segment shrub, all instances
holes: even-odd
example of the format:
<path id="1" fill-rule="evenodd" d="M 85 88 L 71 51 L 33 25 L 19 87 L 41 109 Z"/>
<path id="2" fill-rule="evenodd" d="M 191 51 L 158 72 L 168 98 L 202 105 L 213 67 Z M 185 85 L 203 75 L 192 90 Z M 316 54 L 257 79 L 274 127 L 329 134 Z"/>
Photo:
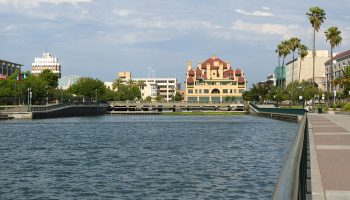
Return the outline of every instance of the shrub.
<path id="1" fill-rule="evenodd" d="M 347 103 L 343 105 L 343 111 L 350 111 L 350 103 Z"/>

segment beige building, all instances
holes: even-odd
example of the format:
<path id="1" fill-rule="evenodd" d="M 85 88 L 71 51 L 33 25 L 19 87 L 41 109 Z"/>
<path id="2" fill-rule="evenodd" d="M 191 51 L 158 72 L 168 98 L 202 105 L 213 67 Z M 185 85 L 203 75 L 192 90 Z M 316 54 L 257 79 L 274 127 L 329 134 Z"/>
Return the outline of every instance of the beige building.
<path id="1" fill-rule="evenodd" d="M 43 70 L 47 69 L 51 71 L 53 72 L 51 73 L 57 74 L 60 79 L 61 75 L 61 66 L 58 60 L 59 59 L 55 57 L 50 53 L 43 53 L 43 57 L 34 59 L 34 63 L 32 63 L 32 74 L 35 75 L 41 74 Z"/>
<path id="2" fill-rule="evenodd" d="M 286 85 L 287 85 L 293 81 L 299 81 L 299 72 L 300 74 L 300 81 L 306 80 L 307 81 L 311 81 L 313 76 L 313 62 L 312 51 L 308 51 L 308 55 L 302 60 L 301 61 L 300 57 L 287 63 L 286 66 Z M 316 52 L 315 63 L 315 81 L 318 85 L 320 89 L 325 90 L 325 69 L 324 64 L 328 59 L 329 61 L 329 55 L 328 50 L 317 50 Z M 294 71 L 293 68 L 293 62 L 294 64 Z M 301 65 L 301 71 L 300 68 L 300 63 Z"/>
<path id="3" fill-rule="evenodd" d="M 191 62 L 188 63 L 186 76 L 185 89 L 185 101 L 192 102 L 203 102 L 207 103 L 212 102 L 220 102 L 231 101 L 233 96 L 237 100 L 241 100 L 243 94 L 246 90 L 246 86 L 247 82 L 244 75 L 243 71 L 239 69 L 235 70 L 231 68 L 230 63 L 222 61 L 220 58 L 214 56 L 201 63 L 200 63 L 196 69 L 194 69 Z"/>
<path id="4" fill-rule="evenodd" d="M 121 80 L 122 83 L 124 83 L 128 82 L 131 78 L 131 72 L 119 72 L 117 76 L 117 78 Z"/>

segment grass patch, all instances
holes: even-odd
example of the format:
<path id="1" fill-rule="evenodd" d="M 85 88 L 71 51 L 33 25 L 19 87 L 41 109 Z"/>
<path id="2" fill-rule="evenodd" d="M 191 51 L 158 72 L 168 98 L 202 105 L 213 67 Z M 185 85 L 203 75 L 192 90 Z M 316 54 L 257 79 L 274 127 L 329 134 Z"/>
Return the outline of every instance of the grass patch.
<path id="1" fill-rule="evenodd" d="M 210 112 L 163 112 L 162 115 L 244 115 L 244 112 L 235 112 L 219 111 L 212 111 Z"/>

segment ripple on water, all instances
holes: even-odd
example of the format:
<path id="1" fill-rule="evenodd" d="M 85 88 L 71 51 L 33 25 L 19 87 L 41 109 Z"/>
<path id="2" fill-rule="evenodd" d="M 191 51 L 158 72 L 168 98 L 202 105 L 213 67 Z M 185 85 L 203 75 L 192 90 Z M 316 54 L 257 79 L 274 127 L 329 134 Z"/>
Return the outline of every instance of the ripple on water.
<path id="1" fill-rule="evenodd" d="M 12 121 L 0 122 L 0 155 L 2 159 L 0 163 L 0 199 L 270 199 L 284 158 L 297 132 L 298 124 L 248 116 L 104 116 L 102 117 L 49 119 L 28 121 Z"/>

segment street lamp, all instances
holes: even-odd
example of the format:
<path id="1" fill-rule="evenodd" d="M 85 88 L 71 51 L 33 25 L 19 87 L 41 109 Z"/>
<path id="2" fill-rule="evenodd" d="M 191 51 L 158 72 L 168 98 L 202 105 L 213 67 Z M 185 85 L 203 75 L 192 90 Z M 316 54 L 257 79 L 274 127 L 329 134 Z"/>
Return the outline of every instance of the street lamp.
<path id="1" fill-rule="evenodd" d="M 96 99 L 95 100 L 97 104 L 97 89 L 95 89 L 95 97 Z"/>
<path id="2" fill-rule="evenodd" d="M 28 94 L 27 98 L 28 97 L 27 99 L 28 105 L 28 112 L 31 112 L 31 105 L 32 93 L 31 88 L 27 88 Z"/>
<path id="3" fill-rule="evenodd" d="M 63 92 L 62 85 L 60 89 L 61 89 L 61 104 L 63 104 Z"/>

